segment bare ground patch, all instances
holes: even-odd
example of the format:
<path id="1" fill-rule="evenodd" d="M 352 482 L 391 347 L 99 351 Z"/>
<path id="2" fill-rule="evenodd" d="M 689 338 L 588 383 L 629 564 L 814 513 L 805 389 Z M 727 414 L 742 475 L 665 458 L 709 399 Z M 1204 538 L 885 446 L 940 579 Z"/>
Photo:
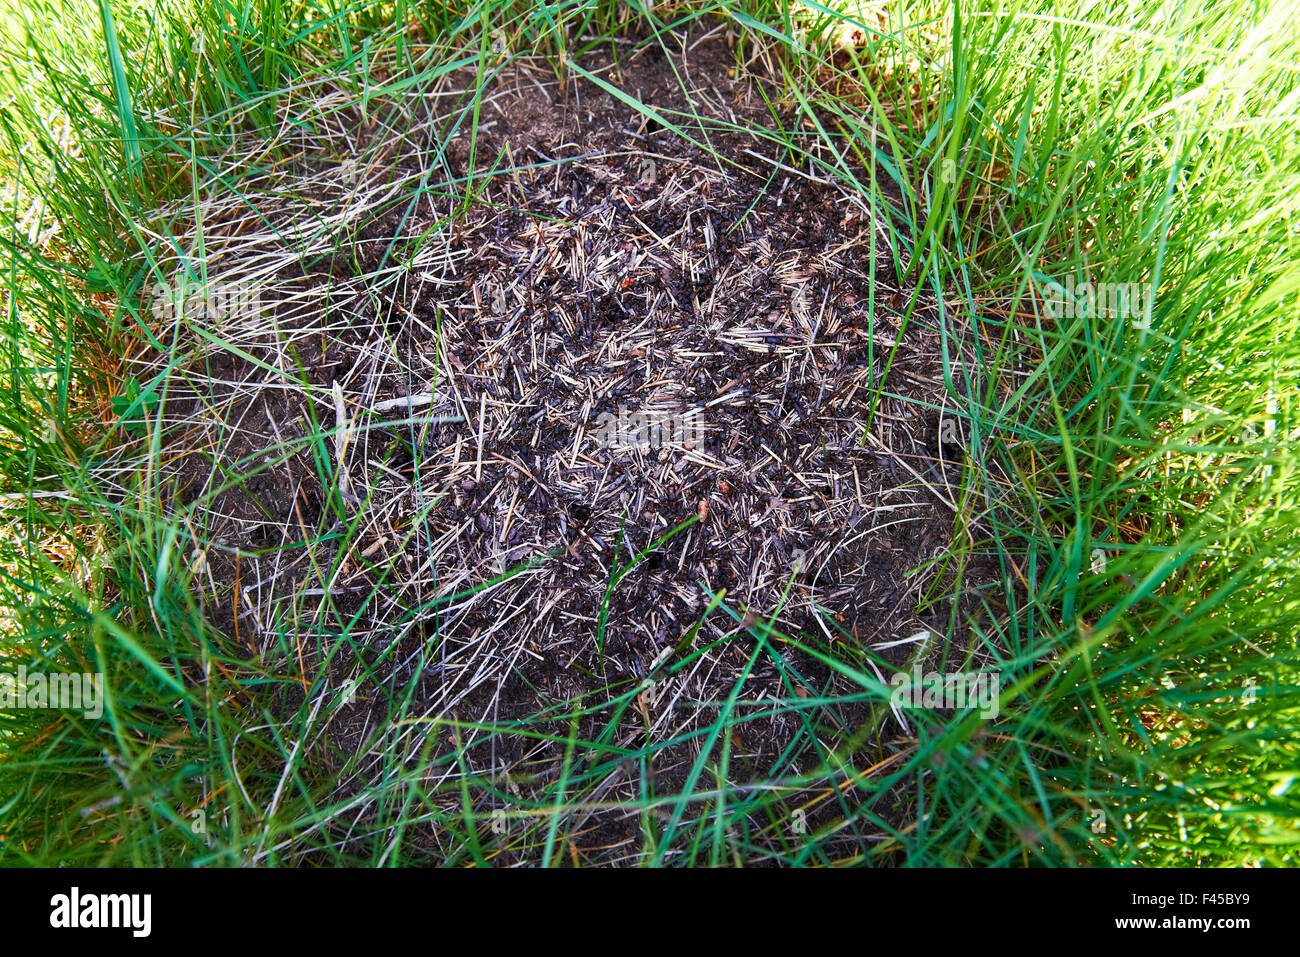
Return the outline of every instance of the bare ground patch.
<path id="1" fill-rule="evenodd" d="M 959 583 L 948 556 L 960 498 L 963 427 L 946 387 L 935 302 L 899 280 L 883 224 L 891 212 L 789 152 L 760 94 L 761 75 L 732 80 L 733 55 L 717 37 L 691 40 L 667 57 L 651 43 L 584 66 L 639 99 L 686 137 L 587 80 L 561 88 L 541 64 L 516 62 L 487 88 L 474 135 L 463 73 L 420 93 L 380 123 L 354 117 L 242 186 L 244 195 L 212 195 L 201 214 L 209 282 L 254 292 L 254 306 L 186 316 L 181 342 L 187 360 L 168 385 L 162 483 L 196 539 L 193 560 L 217 626 L 240 650 L 286 675 L 282 707 L 314 713 L 313 760 L 338 769 L 340 795 L 368 786 L 390 765 L 429 760 L 426 801 L 454 809 L 459 776 L 473 776 L 478 812 L 506 811 L 506 826 L 482 832 L 502 862 L 534 859 L 561 777 L 575 800 L 564 828 L 574 860 L 627 861 L 645 852 L 644 815 L 691 826 L 718 803 L 704 792 L 778 787 L 809 829 L 869 811 L 900 826 L 910 815 L 908 796 L 844 783 L 907 738 L 905 719 L 850 675 L 853 670 L 883 681 L 917 656 L 963 655 L 974 587 L 994 581 L 997 568 L 974 553 Z M 731 820 L 753 846 L 788 847 L 790 820 Z M 884 835 L 866 814 L 844 828 L 843 853 Z M 410 836 L 440 854 L 454 838 L 436 833 Z M 972 361 L 959 337 L 948 339 L 950 364 Z M 955 620 L 957 651 L 940 646 Z"/>

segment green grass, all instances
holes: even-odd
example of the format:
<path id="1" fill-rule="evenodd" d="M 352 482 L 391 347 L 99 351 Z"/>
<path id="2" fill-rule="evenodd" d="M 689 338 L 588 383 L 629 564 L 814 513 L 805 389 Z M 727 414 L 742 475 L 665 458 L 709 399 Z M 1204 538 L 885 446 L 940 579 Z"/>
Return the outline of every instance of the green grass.
<path id="1" fill-rule="evenodd" d="M 0 861 L 39 864 L 492 864 L 502 848 L 546 864 L 573 863 L 571 836 L 616 770 L 638 781 L 642 864 L 1121 865 L 1294 865 L 1300 840 L 1297 667 L 1300 318 L 1300 218 L 1300 51 L 1294 2 L 904 4 L 864 23 L 867 45 L 825 69 L 819 36 L 841 13 L 755 0 L 657 9 L 598 2 L 473 4 L 186 0 L 175 3 L 6 3 L 0 90 L 3 182 L 0 395 L 0 602 L 6 609 L 0 669 L 103 671 L 109 695 L 103 721 L 43 711 L 0 711 Z M 157 217 L 161 204 L 244 187 L 216 177 L 228 149 L 270 138 L 288 109 L 309 139 L 341 106 L 318 95 L 338 89 L 367 115 L 387 116 L 401 93 L 455 63 L 488 64 L 495 40 L 572 76 L 583 51 L 639 24 L 678 25 L 719 14 L 743 32 L 738 54 L 762 51 L 785 72 L 784 98 L 805 120 L 777 129 L 791 163 L 854 175 L 836 156 L 863 158 L 871 180 L 857 184 L 881 213 L 885 191 L 901 190 L 905 212 L 887 226 L 903 271 L 943 301 L 942 340 L 974 321 L 981 367 L 947 367 L 969 452 L 953 533 L 992 528 L 971 546 L 999 556 L 1006 581 L 953 661 L 958 668 L 975 648 L 1002 661 L 1001 717 L 908 715 L 912 734 L 887 736 L 870 722 L 818 767 L 759 769 L 770 788 L 737 788 L 731 732 L 756 716 L 735 690 L 716 710 L 680 792 L 654 790 L 654 747 L 619 746 L 614 731 L 635 708 L 633 687 L 490 730 L 562 745 L 564 765 L 531 802 L 469 772 L 457 742 L 471 727 L 421 718 L 410 688 L 387 691 L 386 759 L 347 797 L 334 796 L 335 781 L 358 770 L 355 756 L 322 754 L 321 678 L 257 660 L 205 621 L 184 525 L 165 517 L 151 468 L 161 450 L 148 401 L 122 402 L 127 358 L 174 352 L 139 305 L 164 252 L 203 262 L 203 248 L 175 249 L 184 226 Z M 781 668 L 790 696 L 773 703 L 813 743 L 834 701 L 799 693 L 768 627 L 716 595 L 705 618 L 726 622 L 754 665 L 765 657 Z M 1150 282 L 1156 291 L 1150 316 L 1054 318 L 1043 308 L 1047 289 L 1073 282 Z M 854 698 L 886 713 L 888 694 L 863 654 L 808 647 L 861 686 Z M 837 810 L 834 823 L 797 833 L 792 796 Z M 322 656 L 350 642 L 347 627 L 317 636 Z M 318 467 L 328 476 L 333 435 L 316 429 Z M 280 691 L 308 685 L 303 708 L 285 715 Z M 669 118 L 686 136 L 708 136 L 686 116 Z M 478 97 L 469 98 L 463 123 L 476 129 Z M 475 172 L 486 179 L 497 158 L 478 155 Z M 967 555 L 959 548 L 947 569 L 960 579 Z M 248 175 L 281 159 L 274 151 L 257 157 Z M 612 702 L 602 731 L 580 734 Z M 466 205 L 483 183 L 463 183 Z"/>

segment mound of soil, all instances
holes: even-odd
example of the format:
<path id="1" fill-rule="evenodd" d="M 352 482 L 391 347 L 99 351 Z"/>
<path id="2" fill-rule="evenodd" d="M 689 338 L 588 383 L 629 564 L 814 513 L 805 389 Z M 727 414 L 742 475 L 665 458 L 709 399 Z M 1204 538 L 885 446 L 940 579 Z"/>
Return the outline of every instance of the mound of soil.
<path id="1" fill-rule="evenodd" d="M 190 524 L 217 626 L 247 651 L 294 674 L 284 703 L 330 713 L 320 758 L 348 769 L 339 787 L 357 786 L 380 762 L 349 758 L 363 750 L 462 755 L 443 770 L 509 784 L 499 793 L 525 804 L 559 776 L 575 708 L 580 741 L 571 775 L 596 781 L 574 827 L 584 854 L 613 861 L 638 849 L 639 810 L 618 805 L 646 792 L 620 755 L 646 748 L 653 793 L 674 794 L 725 742 L 736 786 L 814 771 L 818 753 L 903 725 L 819 657 L 827 654 L 879 675 L 933 653 L 952 616 L 963 622 L 970 602 L 937 577 L 953 531 L 963 432 L 946 389 L 933 302 L 897 280 L 882 208 L 784 143 L 836 162 L 805 128 L 779 134 L 753 74 L 734 79 L 734 54 L 716 37 L 686 42 L 676 55 L 646 43 L 585 68 L 648 105 L 643 112 L 583 78 L 563 88 L 539 64 L 516 60 L 487 87 L 473 134 L 465 74 L 412 98 L 407 116 L 356 128 L 252 183 L 242 200 L 215 196 L 202 221 L 210 280 L 255 288 L 257 309 L 194 318 L 193 360 L 168 389 L 166 478 Z M 407 693 L 424 726 L 373 738 Z M 708 735 L 728 699 L 736 718 L 725 736 Z M 435 718 L 461 724 L 426 743 Z M 973 566 L 964 585 L 994 574 Z"/>

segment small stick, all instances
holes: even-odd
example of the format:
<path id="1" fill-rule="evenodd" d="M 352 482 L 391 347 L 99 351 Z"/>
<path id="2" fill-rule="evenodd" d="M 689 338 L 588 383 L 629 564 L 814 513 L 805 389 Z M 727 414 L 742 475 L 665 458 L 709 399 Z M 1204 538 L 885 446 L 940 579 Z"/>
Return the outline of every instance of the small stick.
<path id="1" fill-rule="evenodd" d="M 399 409 L 413 410 L 429 405 L 433 400 L 433 393 L 422 393 L 406 396 L 384 401 L 371 406 L 371 411 L 375 413 L 381 413 Z"/>
<path id="2" fill-rule="evenodd" d="M 482 475 L 482 459 L 484 439 L 484 421 L 486 402 L 486 391 L 480 396 L 480 407 L 478 421 L 478 436 L 477 457 L 475 477 L 476 482 L 481 481 Z"/>

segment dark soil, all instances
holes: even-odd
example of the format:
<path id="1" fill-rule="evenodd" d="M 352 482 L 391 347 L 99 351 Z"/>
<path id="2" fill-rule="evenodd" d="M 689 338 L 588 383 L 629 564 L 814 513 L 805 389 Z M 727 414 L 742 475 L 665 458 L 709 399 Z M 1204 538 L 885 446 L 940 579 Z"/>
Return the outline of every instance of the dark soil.
<path id="1" fill-rule="evenodd" d="M 815 771 L 821 750 L 853 745 L 845 760 L 864 769 L 903 725 L 812 650 L 887 680 L 923 647 L 908 636 L 948 633 L 954 612 L 962 658 L 974 587 L 995 580 L 995 566 L 968 562 L 960 585 L 946 564 L 960 489 L 962 429 L 945 388 L 935 304 L 905 284 L 871 209 L 857 191 L 745 127 L 776 129 L 754 75 L 733 81 L 734 55 L 717 36 L 668 57 L 652 43 L 585 66 L 686 128 L 693 144 L 585 80 L 562 90 L 538 64 L 512 65 L 488 91 L 471 154 L 463 75 L 407 103 L 407 120 L 364 126 L 270 176 L 257 213 L 230 201 L 204 220 L 210 272 L 260 283 L 261 314 L 212 324 L 214 333 L 243 352 L 208 347 L 172 385 L 167 407 L 175 508 L 188 507 L 216 627 L 243 651 L 289 675 L 282 708 L 324 706 L 331 718 L 313 753 L 340 770 L 341 794 L 382 771 L 381 748 L 418 758 L 430 722 L 374 737 L 410 691 L 409 718 L 444 719 L 429 754 L 446 758 L 458 738 L 467 770 L 501 789 L 477 795 L 483 812 L 540 798 L 560 775 L 575 708 L 579 739 L 569 777 L 589 783 L 570 827 L 577 859 L 619 862 L 642 851 L 639 808 L 643 759 L 653 795 L 678 794 L 705 748 L 712 768 L 727 744 L 729 783 L 738 788 Z M 599 416 L 621 410 L 673 420 L 692 413 L 705 431 L 680 444 L 601 448 Z M 806 814 L 809 828 L 849 812 L 866 789 L 837 790 L 829 771 L 823 786 L 791 788 L 791 808 L 830 792 Z M 716 738 L 707 732 L 733 693 L 738 721 Z M 428 781 L 433 793 L 462 771 L 448 759 Z M 501 863 L 533 857 L 524 843 L 504 841 Z M 622 709 L 611 701 L 641 687 L 651 671 L 660 679 Z M 877 801 L 875 813 L 903 822 L 895 798 Z M 324 158 L 356 141 L 355 166 Z M 340 483 L 335 436 L 350 426 Z M 715 594 L 725 602 L 684 642 Z M 641 557 L 617 583 L 601 616 L 612 574 Z M 359 677 L 354 700 L 335 708 L 336 696 Z M 331 392 L 337 382 L 349 420 L 340 422 Z M 805 150 L 815 141 L 801 126 L 792 134 Z M 337 224 L 312 234 L 327 210 Z M 923 657 L 946 653 L 932 636 Z M 708 769 L 694 787 L 718 785 Z"/>

